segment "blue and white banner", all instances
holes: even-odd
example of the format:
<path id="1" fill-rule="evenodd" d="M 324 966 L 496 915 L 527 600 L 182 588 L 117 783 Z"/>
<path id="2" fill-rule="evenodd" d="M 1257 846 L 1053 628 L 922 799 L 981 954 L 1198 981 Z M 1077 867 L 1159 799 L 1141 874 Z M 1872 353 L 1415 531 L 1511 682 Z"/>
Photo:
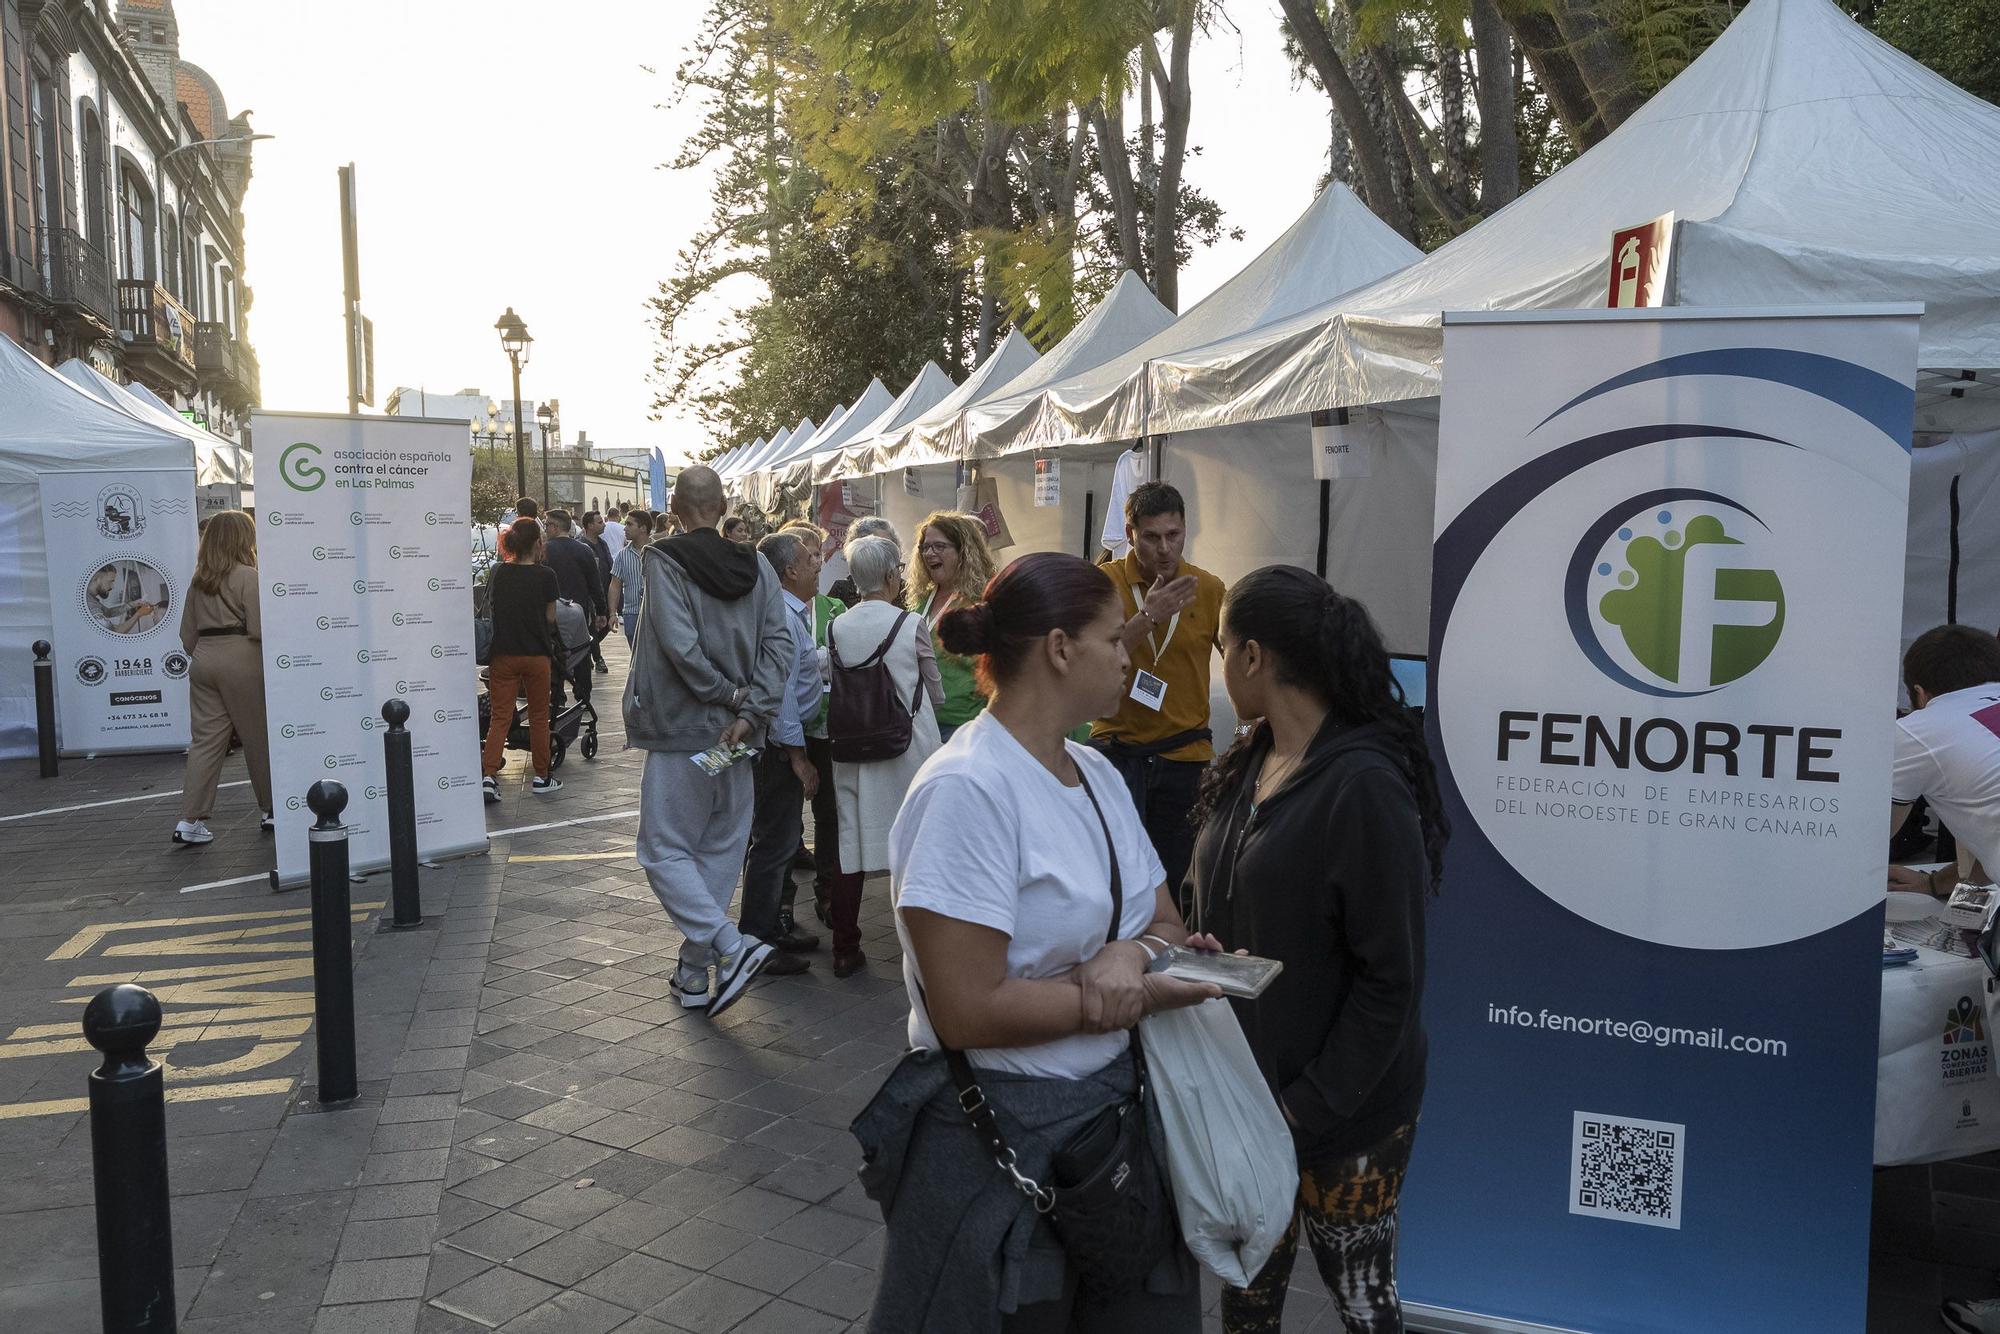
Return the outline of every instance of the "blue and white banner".
<path id="1" fill-rule="evenodd" d="M 1432 1039 L 1429 1091 L 1404 1204 L 1404 1288 L 1414 1302 L 1522 1324 L 1597 1331 L 1859 1331 L 1864 1325 L 1886 841 L 1917 327 L 1914 309 L 1850 308 L 1830 313 L 1576 312 L 1447 317 L 1435 534 L 1429 727 L 1453 831 L 1445 888 L 1431 906 L 1426 1019 Z"/>

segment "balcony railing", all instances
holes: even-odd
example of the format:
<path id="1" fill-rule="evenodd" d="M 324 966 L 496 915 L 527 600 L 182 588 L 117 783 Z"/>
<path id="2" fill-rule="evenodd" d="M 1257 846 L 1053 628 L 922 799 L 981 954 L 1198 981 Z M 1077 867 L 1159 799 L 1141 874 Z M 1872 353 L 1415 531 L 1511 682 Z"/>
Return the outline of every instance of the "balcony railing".
<path id="1" fill-rule="evenodd" d="M 223 390 L 226 398 L 240 397 L 252 405 L 259 401 L 259 370 L 256 358 L 248 343 L 234 337 L 228 325 L 209 322 L 196 323 L 194 339 L 197 373 L 201 381 Z"/>
<path id="2" fill-rule="evenodd" d="M 193 372 L 196 365 L 195 320 L 161 285 L 148 280 L 121 279 L 117 282 L 118 320 L 120 331 L 130 335 L 130 342 L 136 347 L 151 347 Z"/>
<path id="3" fill-rule="evenodd" d="M 50 298 L 58 303 L 76 308 L 109 328 L 118 312 L 110 263 L 104 252 L 75 231 L 65 229 L 52 235 Z"/>

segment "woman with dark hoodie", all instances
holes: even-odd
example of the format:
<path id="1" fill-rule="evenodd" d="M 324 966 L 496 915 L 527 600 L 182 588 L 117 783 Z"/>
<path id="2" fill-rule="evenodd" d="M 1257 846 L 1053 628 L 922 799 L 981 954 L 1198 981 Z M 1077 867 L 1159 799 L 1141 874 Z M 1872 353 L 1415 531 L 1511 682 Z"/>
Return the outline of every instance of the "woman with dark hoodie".
<path id="1" fill-rule="evenodd" d="M 1287 966 L 1259 999 L 1232 1002 L 1254 1055 L 1292 1130 L 1301 1171 L 1293 1225 L 1249 1289 L 1224 1289 L 1221 1314 L 1228 1334 L 1278 1330 L 1301 1226 L 1345 1326 L 1353 1334 L 1395 1334 L 1404 1328 L 1394 1274 L 1398 1200 L 1424 1088 L 1427 1041 L 1419 1016 L 1424 962 L 1423 899 L 1438 880 L 1447 828 L 1422 731 L 1392 678 L 1379 633 L 1364 609 L 1305 570 L 1281 565 L 1252 572 L 1229 591 L 1221 634 L 1225 685 L 1238 716 L 1261 721 L 1209 771 L 1196 812 L 1201 828 L 1189 879 L 1195 929 Z"/>

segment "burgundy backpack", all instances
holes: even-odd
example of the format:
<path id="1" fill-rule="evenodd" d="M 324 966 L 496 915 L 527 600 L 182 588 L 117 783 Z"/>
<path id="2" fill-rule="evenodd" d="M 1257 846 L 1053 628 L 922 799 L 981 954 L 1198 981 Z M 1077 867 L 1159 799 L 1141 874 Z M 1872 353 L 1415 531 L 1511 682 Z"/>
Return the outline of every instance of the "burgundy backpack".
<path id="1" fill-rule="evenodd" d="M 906 708 L 884 659 L 911 613 L 902 612 L 881 644 L 865 660 L 851 666 L 843 662 L 829 627 L 828 644 L 833 671 L 827 728 L 832 758 L 838 762 L 865 763 L 896 759 L 906 752 L 913 736 L 913 719 L 921 704 L 922 680 Z"/>

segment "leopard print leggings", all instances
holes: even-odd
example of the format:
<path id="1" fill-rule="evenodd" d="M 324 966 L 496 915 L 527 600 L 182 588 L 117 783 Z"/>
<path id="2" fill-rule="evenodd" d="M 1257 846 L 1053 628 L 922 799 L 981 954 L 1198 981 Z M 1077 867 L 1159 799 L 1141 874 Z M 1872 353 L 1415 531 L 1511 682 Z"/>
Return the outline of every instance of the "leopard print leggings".
<path id="1" fill-rule="evenodd" d="M 1359 1153 L 1301 1167 L 1298 1198 L 1291 1224 L 1262 1270 L 1247 1289 L 1224 1287 L 1221 1310 L 1225 1334 L 1275 1334 L 1279 1329 L 1302 1224 L 1320 1272 L 1349 1334 L 1400 1334 L 1404 1329 L 1395 1273 L 1398 1221 L 1397 1206 L 1416 1126 L 1412 1121 Z"/>

